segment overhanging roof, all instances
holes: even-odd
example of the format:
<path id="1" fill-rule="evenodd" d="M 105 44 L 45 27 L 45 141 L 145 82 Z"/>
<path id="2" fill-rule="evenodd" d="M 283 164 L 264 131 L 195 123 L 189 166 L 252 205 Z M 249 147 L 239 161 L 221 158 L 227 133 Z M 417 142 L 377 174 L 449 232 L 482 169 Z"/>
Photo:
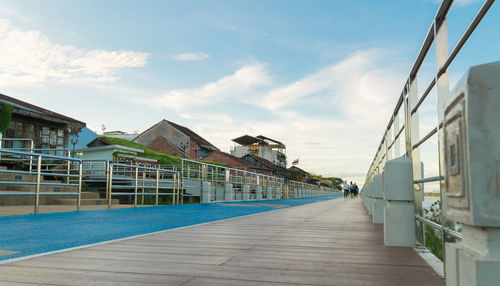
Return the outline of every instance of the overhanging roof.
<path id="1" fill-rule="evenodd" d="M 259 138 L 248 135 L 243 135 L 245 136 L 242 136 L 231 140 L 234 142 L 244 146 L 249 145 L 251 145 L 257 143 L 264 145 L 267 145 L 267 142 Z"/>
<path id="2" fill-rule="evenodd" d="M 263 140 L 267 140 L 273 142 L 277 144 L 277 147 L 282 148 L 286 148 L 284 144 L 281 142 L 270 138 L 262 135 L 260 135 L 256 136 L 256 137 Z"/>

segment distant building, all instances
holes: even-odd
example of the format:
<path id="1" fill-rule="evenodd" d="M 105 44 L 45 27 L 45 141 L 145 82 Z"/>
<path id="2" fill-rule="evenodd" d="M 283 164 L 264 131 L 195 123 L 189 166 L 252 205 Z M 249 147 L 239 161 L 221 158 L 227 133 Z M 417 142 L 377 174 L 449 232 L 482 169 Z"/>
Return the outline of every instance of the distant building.
<path id="1" fill-rule="evenodd" d="M 39 149 L 66 149 L 69 143 L 69 138 L 70 134 L 77 134 L 86 124 L 78 120 L 72 118 L 17 99 L 1 94 L 0 95 L 0 103 L 5 103 L 13 107 L 13 110 L 10 124 L 5 134 L 3 134 L 3 138 L 28 138 L 33 140 L 34 148 Z M 21 140 L 17 141 L 2 141 L 2 147 L 6 148 L 23 149 L 29 149 L 31 144 L 28 140 Z"/>
<path id="2" fill-rule="evenodd" d="M 291 166 L 293 167 L 288 168 L 289 174 L 289 179 L 297 181 L 309 183 L 310 181 L 310 174 L 304 170 L 299 168 L 295 166 Z"/>
<path id="3" fill-rule="evenodd" d="M 162 120 L 133 139 L 134 142 L 144 145 L 158 152 L 175 156 L 193 159 L 200 159 L 206 156 L 212 152 L 219 149 L 202 137 L 188 128 L 177 124 L 167 120 Z"/>
<path id="4" fill-rule="evenodd" d="M 234 139 L 232 141 L 240 145 L 238 145 L 231 148 L 230 153 L 235 156 L 240 157 L 250 154 L 263 158 L 271 162 L 275 165 L 286 169 L 287 164 L 286 149 L 285 145 L 281 142 L 261 135 L 255 137 L 249 135 L 245 135 Z"/>
<path id="5" fill-rule="evenodd" d="M 138 133 L 127 133 L 123 131 L 107 131 L 102 134 L 102 136 L 118 138 L 125 139 L 131 141 L 136 137 L 138 136 Z"/>
<path id="6" fill-rule="evenodd" d="M 81 159 L 90 160 L 123 161 L 135 164 L 157 164 L 159 160 L 142 157 L 141 155 L 145 150 L 126 146 L 112 144 L 104 138 L 98 137 L 88 144 L 86 148 L 76 151 L 76 156 Z"/>
<path id="7" fill-rule="evenodd" d="M 237 169 L 268 175 L 273 175 L 273 169 L 268 168 L 262 165 L 258 166 L 254 165 L 247 161 L 242 158 L 239 158 L 230 154 L 216 150 L 208 155 L 202 158 L 202 160 L 228 164 L 227 165 L 231 168 Z"/>

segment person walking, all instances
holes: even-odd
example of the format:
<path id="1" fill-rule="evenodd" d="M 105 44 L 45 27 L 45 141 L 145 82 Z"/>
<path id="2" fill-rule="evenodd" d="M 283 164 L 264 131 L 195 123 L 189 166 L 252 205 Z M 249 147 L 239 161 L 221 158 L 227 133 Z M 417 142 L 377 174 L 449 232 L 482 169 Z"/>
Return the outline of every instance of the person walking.
<path id="1" fill-rule="evenodd" d="M 354 185 L 352 181 L 350 183 L 349 190 L 351 199 L 352 198 L 354 193 Z"/>
<path id="2" fill-rule="evenodd" d="M 347 181 L 344 181 L 344 186 L 343 184 L 344 192 L 344 198 L 347 198 L 349 194 L 349 187 L 350 187 L 348 183 L 347 185 Z"/>

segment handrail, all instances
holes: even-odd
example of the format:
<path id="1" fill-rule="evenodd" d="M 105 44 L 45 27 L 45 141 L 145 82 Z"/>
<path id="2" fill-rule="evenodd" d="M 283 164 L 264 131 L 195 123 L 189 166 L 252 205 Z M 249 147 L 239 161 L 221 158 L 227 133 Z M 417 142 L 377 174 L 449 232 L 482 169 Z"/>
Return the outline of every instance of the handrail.
<path id="1" fill-rule="evenodd" d="M 454 0 L 443 0 L 440 5 L 430 25 L 414 62 L 404 82 L 395 107 L 389 118 L 389 121 L 367 171 L 365 185 L 372 180 L 376 174 L 381 173 L 387 160 L 404 155 L 413 160 L 414 185 L 420 193 L 424 187 L 420 184 L 442 181 L 445 173 L 444 158 L 442 121 L 444 112 L 443 103 L 449 92 L 448 68 L 472 35 L 496 0 L 485 0 L 484 2 L 466 29 L 462 32 L 458 41 L 448 54 L 448 41 L 447 18 L 453 4 Z M 423 168 L 420 161 L 420 148 L 422 144 L 429 141 L 436 134 L 440 143 L 438 152 L 439 172 L 438 176 L 423 178 Z M 437 125 L 421 137 L 419 127 L 418 112 L 430 93 L 435 87 L 438 99 L 437 114 Z M 421 194 L 414 196 L 419 199 L 416 203 L 417 237 L 420 243 L 425 245 L 425 237 L 419 224 L 425 224 L 441 231 L 443 252 L 444 252 L 445 234 L 460 239 L 461 235 L 457 232 L 423 218 L 419 213 L 422 209 Z M 424 61 L 429 54 L 433 44 L 436 52 L 435 61 L 435 74 L 428 84 L 423 83 L 424 91 L 419 99 L 417 88 L 418 76 Z M 401 154 L 396 153 L 392 156 L 396 142 L 403 129 L 405 130 L 405 153 Z M 403 126 L 399 129 L 399 121 L 396 125 L 395 120 L 400 114 L 404 115 Z M 444 224 L 448 222 L 445 216 L 445 211 L 441 209 L 441 222 Z M 440 183 L 440 196 L 442 200 L 445 195 L 444 185 Z"/>
<path id="2" fill-rule="evenodd" d="M 0 173 L 32 175 L 36 175 L 36 182 L 14 181 L 0 181 L 0 184 L 16 185 L 35 186 L 35 192 L 20 193 L 18 192 L 13 193 L 5 192 L 0 192 L 0 195 L 35 195 L 34 210 L 35 214 L 39 213 L 40 195 L 68 195 L 68 192 L 61 192 L 47 193 L 39 191 L 41 186 L 62 186 L 77 187 L 77 192 L 72 192 L 73 195 L 77 195 L 76 207 L 78 212 L 80 210 L 81 200 L 82 167 L 82 162 L 80 159 L 29 152 L 25 152 L 6 149 L 0 149 L 0 154 L 10 154 L 30 157 L 30 163 L 32 158 L 36 158 L 36 172 L 33 172 L 31 166 L 29 171 L 15 170 L 0 170 Z M 42 172 L 41 168 L 43 159 L 55 159 L 68 162 L 68 166 L 70 166 L 71 162 L 78 164 L 78 174 L 70 174 L 70 169 L 68 167 L 67 174 Z M 67 178 L 66 183 L 53 183 L 41 182 L 41 176 L 52 176 L 65 177 Z M 70 183 L 70 178 L 76 178 L 78 183 Z"/>

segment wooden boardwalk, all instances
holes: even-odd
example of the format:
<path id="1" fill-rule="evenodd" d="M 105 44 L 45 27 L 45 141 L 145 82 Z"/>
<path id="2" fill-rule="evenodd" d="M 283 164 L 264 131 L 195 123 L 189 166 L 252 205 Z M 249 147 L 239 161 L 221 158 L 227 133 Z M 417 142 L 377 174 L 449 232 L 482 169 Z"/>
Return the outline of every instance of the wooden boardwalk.
<path id="1" fill-rule="evenodd" d="M 149 235 L 18 262 L 0 266 L 0 285 L 200 285 L 411 285 L 445 285 L 444 281 L 428 266 L 413 249 L 389 247 L 383 247 L 383 228 L 372 224 L 359 199 L 355 200 L 337 199 L 243 217 Z"/>

